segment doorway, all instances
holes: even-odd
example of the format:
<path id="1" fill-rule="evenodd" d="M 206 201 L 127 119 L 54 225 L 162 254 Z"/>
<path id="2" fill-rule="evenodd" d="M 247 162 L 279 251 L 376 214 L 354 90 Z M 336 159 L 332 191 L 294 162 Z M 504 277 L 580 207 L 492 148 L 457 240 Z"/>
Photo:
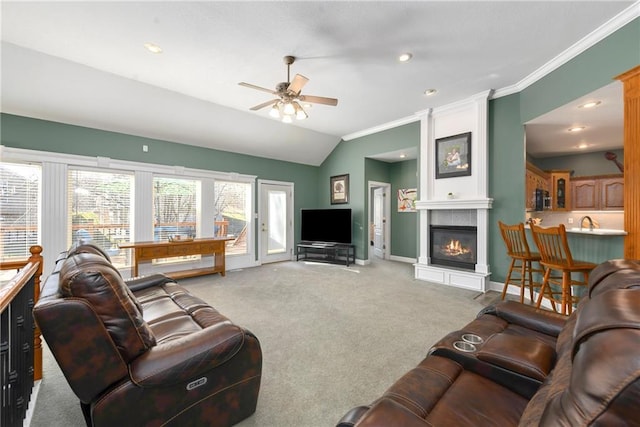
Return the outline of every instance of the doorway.
<path id="1" fill-rule="evenodd" d="M 389 259 L 390 255 L 390 213 L 391 185 L 388 183 L 369 181 L 368 187 L 369 189 L 369 207 L 368 212 L 369 222 L 369 241 L 370 245 L 368 253 L 368 260 L 371 261 L 375 259 Z"/>
<path id="2" fill-rule="evenodd" d="M 258 239 L 260 262 L 261 264 L 291 260 L 293 253 L 293 183 L 259 180 L 259 203 L 258 222 L 259 230 Z"/>

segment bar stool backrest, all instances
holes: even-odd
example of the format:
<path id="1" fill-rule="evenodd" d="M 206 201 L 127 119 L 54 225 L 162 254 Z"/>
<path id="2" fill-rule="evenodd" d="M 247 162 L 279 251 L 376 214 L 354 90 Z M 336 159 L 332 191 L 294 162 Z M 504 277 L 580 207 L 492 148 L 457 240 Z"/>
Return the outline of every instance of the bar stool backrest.
<path id="1" fill-rule="evenodd" d="M 527 240 L 525 232 L 524 224 L 522 223 L 511 225 L 506 224 L 500 221 L 498 221 L 501 234 L 507 249 L 507 255 L 512 256 L 524 256 L 530 259 L 531 253 Z"/>
<path id="2" fill-rule="evenodd" d="M 573 266 L 573 259 L 569 247 L 566 235 L 566 230 L 563 224 L 553 227 L 540 227 L 532 224 L 531 228 L 534 241 L 540 253 L 542 263 L 549 265 L 554 265 L 560 268 Z"/>

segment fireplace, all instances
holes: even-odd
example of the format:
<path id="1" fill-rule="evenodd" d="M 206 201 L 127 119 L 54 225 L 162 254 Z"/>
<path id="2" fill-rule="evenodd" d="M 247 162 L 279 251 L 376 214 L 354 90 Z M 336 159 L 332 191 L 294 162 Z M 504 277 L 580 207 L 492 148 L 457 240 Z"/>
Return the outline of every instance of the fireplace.
<path id="1" fill-rule="evenodd" d="M 430 246 L 429 251 L 431 264 L 474 270 L 477 259 L 477 227 L 473 226 L 430 225 Z"/>

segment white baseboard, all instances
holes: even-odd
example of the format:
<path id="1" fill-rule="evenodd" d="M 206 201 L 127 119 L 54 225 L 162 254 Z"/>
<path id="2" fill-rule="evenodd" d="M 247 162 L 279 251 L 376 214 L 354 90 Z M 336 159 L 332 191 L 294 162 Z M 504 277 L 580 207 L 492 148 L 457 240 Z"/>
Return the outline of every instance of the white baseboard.
<path id="1" fill-rule="evenodd" d="M 393 261 L 403 262 L 407 263 L 414 264 L 418 261 L 417 260 L 416 258 L 403 257 L 399 256 L 391 255 L 389 259 Z"/>
<path id="2" fill-rule="evenodd" d="M 488 290 L 496 291 L 501 293 L 505 284 L 503 283 L 492 281 L 489 282 Z M 507 290 L 507 295 L 514 295 L 519 297 L 521 291 L 515 286 L 509 286 Z M 544 298 L 540 306 L 551 310 L 553 309 L 548 299 Z M 537 302 L 537 299 L 540 293 L 534 292 L 534 298 Z"/>

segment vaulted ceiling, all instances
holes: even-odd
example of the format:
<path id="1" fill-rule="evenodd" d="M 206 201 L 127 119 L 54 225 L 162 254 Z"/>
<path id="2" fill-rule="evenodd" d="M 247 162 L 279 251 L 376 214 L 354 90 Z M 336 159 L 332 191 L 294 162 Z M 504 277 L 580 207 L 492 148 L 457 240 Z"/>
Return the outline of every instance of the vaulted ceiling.
<path id="1" fill-rule="evenodd" d="M 610 25 L 612 19 L 640 6 L 629 1 L 575 1 L 365 2 L 361 1 L 149 2 L 2 2 L 2 112 L 318 166 L 345 136 L 388 123 L 404 121 L 427 108 L 440 107 L 490 89 L 512 88 L 602 26 Z M 270 94 L 237 85 L 245 81 L 268 89 L 286 80 L 285 54 L 297 57 L 290 71 L 310 78 L 302 93 L 340 99 L 336 107 L 316 104 L 307 109 L 310 118 L 287 125 L 268 116 L 268 108 L 250 112 L 249 108 L 273 98 Z M 158 55 L 145 50 L 144 43 L 154 43 L 164 50 Z M 396 59 L 403 52 L 412 52 L 413 58 L 403 64 Z M 424 96 L 425 89 L 437 89 L 433 96 Z"/>

